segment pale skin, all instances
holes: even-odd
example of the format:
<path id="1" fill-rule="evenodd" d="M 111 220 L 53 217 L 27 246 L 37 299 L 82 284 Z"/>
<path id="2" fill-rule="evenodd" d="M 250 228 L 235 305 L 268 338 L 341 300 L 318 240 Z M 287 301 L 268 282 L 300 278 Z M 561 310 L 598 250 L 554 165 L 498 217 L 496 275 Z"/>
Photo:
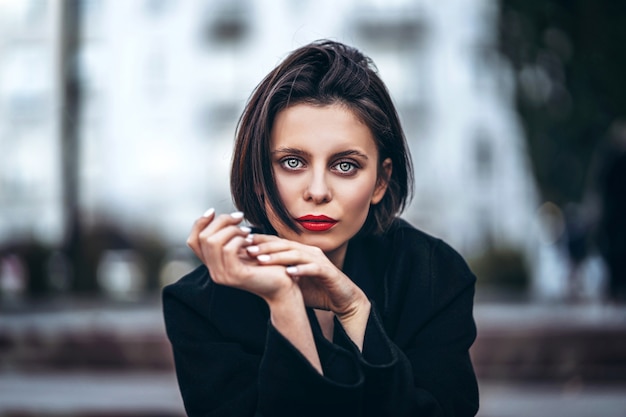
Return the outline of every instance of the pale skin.
<path id="1" fill-rule="evenodd" d="M 314 308 L 324 335 L 331 340 L 335 316 L 357 347 L 361 350 L 371 305 L 366 295 L 342 270 L 349 240 L 362 228 L 371 206 L 380 202 L 386 191 L 392 167 L 389 158 L 379 164 L 378 150 L 370 130 L 345 106 L 338 104 L 323 106 L 298 104 L 281 111 L 275 118 L 271 138 L 272 165 L 279 194 L 284 206 L 294 219 L 307 215 L 324 215 L 337 221 L 328 231 L 313 231 L 302 228 L 295 232 L 282 223 L 267 206 L 267 215 L 278 236 L 251 234 L 249 228 L 239 226 L 244 217 L 242 213 L 216 215 L 212 209 L 195 222 L 187 243 L 209 270 L 212 278 L 216 283 L 245 290 L 258 295 L 268 303 L 272 325 L 301 352 L 318 372 L 323 373 L 305 307 Z"/>

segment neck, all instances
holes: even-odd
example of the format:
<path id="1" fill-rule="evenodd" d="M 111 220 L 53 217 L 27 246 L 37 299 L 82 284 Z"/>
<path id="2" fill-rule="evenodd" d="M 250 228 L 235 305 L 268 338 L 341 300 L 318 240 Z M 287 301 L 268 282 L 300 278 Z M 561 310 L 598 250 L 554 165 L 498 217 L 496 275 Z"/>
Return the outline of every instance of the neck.
<path id="1" fill-rule="evenodd" d="M 347 250 L 348 242 L 345 243 L 345 244 L 336 249 L 332 251 L 326 252 L 325 254 L 328 258 L 340 271 L 343 267 Z"/>

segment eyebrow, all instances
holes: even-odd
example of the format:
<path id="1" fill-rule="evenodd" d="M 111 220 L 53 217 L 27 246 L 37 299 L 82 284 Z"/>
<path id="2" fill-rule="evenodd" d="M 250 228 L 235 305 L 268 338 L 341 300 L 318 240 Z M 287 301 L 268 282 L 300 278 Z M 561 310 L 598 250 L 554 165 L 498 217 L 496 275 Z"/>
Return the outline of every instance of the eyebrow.
<path id="1" fill-rule="evenodd" d="M 271 152 L 272 155 L 279 154 L 291 154 L 309 157 L 311 156 L 311 154 L 301 149 L 288 147 L 281 147 Z M 332 155 L 333 158 L 338 158 L 352 156 L 361 158 L 367 160 L 369 159 L 367 155 L 359 151 L 351 149 L 352 150 L 348 150 L 339 152 Z"/>

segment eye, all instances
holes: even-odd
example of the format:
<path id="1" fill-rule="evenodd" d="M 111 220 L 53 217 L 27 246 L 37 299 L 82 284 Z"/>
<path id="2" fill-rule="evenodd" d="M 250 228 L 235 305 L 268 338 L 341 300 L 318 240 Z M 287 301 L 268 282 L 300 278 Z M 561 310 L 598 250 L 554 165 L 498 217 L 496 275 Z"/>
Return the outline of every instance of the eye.
<path id="1" fill-rule="evenodd" d="M 342 161 L 335 164 L 333 168 L 340 172 L 342 174 L 353 174 L 358 168 L 358 167 L 355 163 L 347 161 Z"/>
<path id="2" fill-rule="evenodd" d="M 290 170 L 294 170 L 299 169 L 303 167 L 303 162 L 300 160 L 296 158 L 290 157 L 292 158 L 286 158 L 281 161 L 281 165 L 285 168 Z"/>

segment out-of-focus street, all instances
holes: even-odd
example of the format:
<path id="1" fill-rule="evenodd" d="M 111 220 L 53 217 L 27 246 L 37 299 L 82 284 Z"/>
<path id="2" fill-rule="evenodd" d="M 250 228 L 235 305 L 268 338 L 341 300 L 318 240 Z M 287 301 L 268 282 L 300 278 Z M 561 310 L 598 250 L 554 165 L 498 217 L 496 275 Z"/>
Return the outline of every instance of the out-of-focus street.
<path id="1" fill-rule="evenodd" d="M 66 373 L 24 373 L 6 372 L 0 375 L 0 416 L 155 416 L 184 416 L 184 414 L 174 375 L 168 372 L 150 372 L 88 373 L 83 371 Z"/>
<path id="2" fill-rule="evenodd" d="M 0 312 L 0 416 L 185 416 L 173 369 L 170 349 L 165 335 L 160 304 L 157 299 L 126 303 L 79 299 L 47 300 L 45 304 L 15 305 Z"/>
<path id="3" fill-rule="evenodd" d="M 477 305 L 475 312 L 479 335 L 472 351 L 474 362 L 479 378 L 481 397 L 481 407 L 478 415 L 482 417 L 562 416 L 575 417 L 603 416 L 608 417 L 626 417 L 626 307 L 592 304 L 521 304 L 485 303 Z"/>
<path id="4" fill-rule="evenodd" d="M 140 303 L 128 304 L 78 300 L 53 303 L 42 306 L 16 307 L 2 311 L 0 322 L 0 416 L 183 416 L 184 412 L 176 382 L 158 300 L 152 299 Z M 561 416 L 576 417 L 626 417 L 626 307 L 590 304 L 547 304 L 486 301 L 477 303 L 475 314 L 480 334 L 472 352 L 481 387 L 481 417 Z"/>

